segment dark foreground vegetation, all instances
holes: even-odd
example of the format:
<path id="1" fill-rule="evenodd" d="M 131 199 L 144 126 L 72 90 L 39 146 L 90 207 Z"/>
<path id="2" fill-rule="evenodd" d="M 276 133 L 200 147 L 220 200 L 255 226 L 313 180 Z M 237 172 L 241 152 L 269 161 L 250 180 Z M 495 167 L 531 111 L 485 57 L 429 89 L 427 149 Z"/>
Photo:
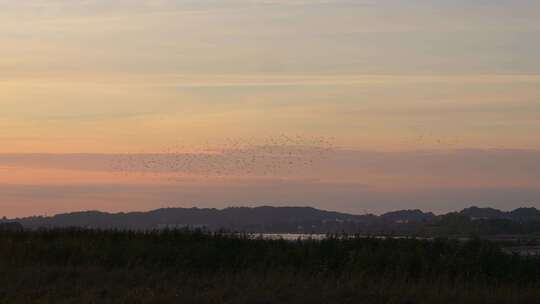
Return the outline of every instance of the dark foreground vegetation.
<path id="1" fill-rule="evenodd" d="M 303 241 L 265 240 L 224 234 L 183 231 L 128 232 L 70 229 L 33 231 L 0 231 L 0 303 L 404 303 L 537 303 L 540 298 L 540 258 L 505 254 L 497 243 L 479 240 L 463 242 L 444 239 L 431 240 L 356 238 L 331 238 L 321 241 Z"/>

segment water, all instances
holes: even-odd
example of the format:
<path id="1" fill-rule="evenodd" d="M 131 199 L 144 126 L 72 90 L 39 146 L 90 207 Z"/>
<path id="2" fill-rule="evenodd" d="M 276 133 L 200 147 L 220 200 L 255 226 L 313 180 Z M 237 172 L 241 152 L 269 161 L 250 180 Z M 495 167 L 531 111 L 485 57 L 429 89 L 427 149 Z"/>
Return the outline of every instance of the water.
<path id="1" fill-rule="evenodd" d="M 322 240 L 327 238 L 327 234 L 297 234 L 289 233 L 279 234 L 269 233 L 266 233 L 262 234 L 252 234 L 251 237 L 254 238 L 261 238 L 269 240 L 285 240 L 289 241 L 304 240 Z"/>
<path id="2" fill-rule="evenodd" d="M 326 234 L 311 234 L 289 233 L 285 233 L 281 234 L 277 233 L 265 233 L 261 234 L 250 234 L 250 237 L 254 239 L 259 238 L 270 240 L 285 240 L 289 241 L 304 240 L 322 240 L 326 239 L 330 236 Z M 339 237 L 344 238 L 365 238 L 388 239 L 412 239 L 427 240 L 431 240 L 434 238 L 421 237 L 399 236 L 390 236 L 356 235 L 338 235 Z"/>

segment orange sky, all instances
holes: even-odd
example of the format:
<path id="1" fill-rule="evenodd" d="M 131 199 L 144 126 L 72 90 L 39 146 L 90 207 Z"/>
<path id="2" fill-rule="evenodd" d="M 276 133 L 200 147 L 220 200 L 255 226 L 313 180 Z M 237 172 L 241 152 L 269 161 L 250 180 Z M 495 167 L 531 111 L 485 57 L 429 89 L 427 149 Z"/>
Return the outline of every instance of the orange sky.
<path id="1" fill-rule="evenodd" d="M 200 205 L 255 204 L 260 201 L 318 206 L 352 211 L 389 209 L 399 205 L 399 193 L 426 193 L 440 189 L 476 190 L 475 195 L 456 198 L 456 204 L 473 203 L 494 189 L 537 191 L 539 178 L 533 170 L 540 145 L 540 21 L 540 5 L 534 1 L 382 1 L 316 0 L 152 1 L 0 0 L 0 209 L 13 215 L 96 208 L 115 210 L 158 207 L 163 204 Z M 176 154 L 176 167 L 165 170 L 144 158 L 132 160 L 128 173 L 120 172 L 115 162 L 132 154 Z M 131 185 L 143 185 L 157 189 L 178 186 L 184 189 L 166 197 L 137 193 L 138 197 L 120 191 Z M 64 197 L 40 195 L 56 187 L 87 187 L 99 185 L 102 195 L 71 191 Z M 446 193 L 439 198 L 419 198 L 418 206 L 448 209 L 453 195 Z M 508 193 L 506 207 L 540 199 Z M 277 181 L 291 184 L 277 197 L 267 193 Z M 220 153 L 229 148 L 237 152 L 220 157 L 205 157 L 209 150 Z M 338 196 L 311 193 L 310 187 L 318 187 Z M 73 153 L 89 154 L 73 165 Z M 285 159 L 274 147 L 294 152 Z M 321 156 L 312 151 L 323 148 L 333 152 Z M 378 204 L 377 193 L 389 194 Z M 52 158 L 35 156 L 45 153 L 56 155 Z M 24 187 L 40 187 L 35 193 Z M 349 202 L 343 207 L 335 199 Z"/>

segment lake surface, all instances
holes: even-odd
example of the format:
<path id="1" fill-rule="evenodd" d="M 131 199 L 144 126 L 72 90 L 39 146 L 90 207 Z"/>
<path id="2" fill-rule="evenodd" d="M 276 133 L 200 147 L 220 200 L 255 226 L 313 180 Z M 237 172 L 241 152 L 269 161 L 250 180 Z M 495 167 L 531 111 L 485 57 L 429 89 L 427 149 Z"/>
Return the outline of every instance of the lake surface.
<path id="1" fill-rule="evenodd" d="M 291 241 L 302 240 L 322 240 L 326 239 L 330 236 L 326 234 L 305 234 L 285 233 L 281 234 L 277 233 L 264 233 L 262 234 L 250 234 L 250 237 L 255 239 L 260 238 L 271 240 L 287 240 Z M 352 235 L 336 235 L 344 238 L 366 238 L 389 239 L 389 238 L 396 239 L 413 239 L 428 240 L 432 240 L 433 238 L 420 237 L 400 236 L 372 236 Z"/>
<path id="2" fill-rule="evenodd" d="M 322 240 L 327 238 L 327 234 L 286 234 L 288 233 L 282 234 L 276 234 L 267 233 L 263 234 L 252 234 L 251 236 L 254 238 L 261 238 L 271 240 L 287 240 L 291 241 L 302 240 Z"/>

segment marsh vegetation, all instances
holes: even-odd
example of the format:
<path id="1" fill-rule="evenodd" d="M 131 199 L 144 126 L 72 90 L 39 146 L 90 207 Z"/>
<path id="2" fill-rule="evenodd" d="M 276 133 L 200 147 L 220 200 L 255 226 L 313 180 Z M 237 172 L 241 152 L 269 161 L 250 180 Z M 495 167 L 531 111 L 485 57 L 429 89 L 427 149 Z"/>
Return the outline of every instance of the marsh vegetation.
<path id="1" fill-rule="evenodd" d="M 540 257 L 507 254 L 498 243 L 475 239 L 464 242 L 447 239 L 424 240 L 410 239 L 343 238 L 332 236 L 322 240 L 293 241 L 269 239 L 255 239 L 247 236 L 184 230 L 170 230 L 139 232 L 104 230 L 56 229 L 50 230 L 0 232 L 0 303 L 535 303 L 540 295 Z"/>

